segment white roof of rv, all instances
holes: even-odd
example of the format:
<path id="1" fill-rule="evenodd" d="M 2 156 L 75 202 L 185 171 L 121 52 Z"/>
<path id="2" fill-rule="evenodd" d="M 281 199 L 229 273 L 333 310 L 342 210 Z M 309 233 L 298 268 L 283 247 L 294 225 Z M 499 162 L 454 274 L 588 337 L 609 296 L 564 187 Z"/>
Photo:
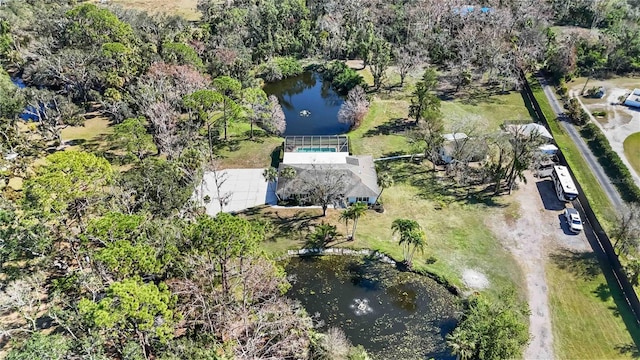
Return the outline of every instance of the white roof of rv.
<path id="1" fill-rule="evenodd" d="M 573 194 L 577 194 L 577 189 L 568 171 L 567 167 L 563 166 L 554 166 L 554 169 L 560 180 L 564 192 Z"/>

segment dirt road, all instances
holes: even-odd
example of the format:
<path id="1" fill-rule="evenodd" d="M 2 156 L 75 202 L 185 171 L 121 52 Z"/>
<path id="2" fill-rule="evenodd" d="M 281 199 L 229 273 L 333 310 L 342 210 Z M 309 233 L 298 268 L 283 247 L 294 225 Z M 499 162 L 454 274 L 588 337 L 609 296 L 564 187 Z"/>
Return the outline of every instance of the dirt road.
<path id="1" fill-rule="evenodd" d="M 575 235 L 570 232 L 567 225 L 562 216 L 565 205 L 558 200 L 555 194 L 551 180 L 534 178 L 529 172 L 526 184 L 519 184 L 519 189 L 513 195 L 520 205 L 520 217 L 515 221 L 495 221 L 489 224 L 492 229 L 518 261 L 526 277 L 529 305 L 531 310 L 530 321 L 530 331 L 531 341 L 525 353 L 525 359 L 555 359 L 553 347 L 553 336 L 547 284 L 545 274 L 545 266 L 550 250 L 564 248 L 581 251 L 592 251 L 584 234 Z"/>

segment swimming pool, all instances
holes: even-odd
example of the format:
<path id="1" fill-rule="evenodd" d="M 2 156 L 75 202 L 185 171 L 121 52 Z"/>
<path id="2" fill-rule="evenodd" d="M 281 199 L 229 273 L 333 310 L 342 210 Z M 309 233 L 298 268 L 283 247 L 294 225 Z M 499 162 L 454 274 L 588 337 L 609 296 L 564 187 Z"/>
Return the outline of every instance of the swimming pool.
<path id="1" fill-rule="evenodd" d="M 332 147 L 328 148 L 324 147 L 297 147 L 295 152 L 336 152 L 336 148 Z"/>

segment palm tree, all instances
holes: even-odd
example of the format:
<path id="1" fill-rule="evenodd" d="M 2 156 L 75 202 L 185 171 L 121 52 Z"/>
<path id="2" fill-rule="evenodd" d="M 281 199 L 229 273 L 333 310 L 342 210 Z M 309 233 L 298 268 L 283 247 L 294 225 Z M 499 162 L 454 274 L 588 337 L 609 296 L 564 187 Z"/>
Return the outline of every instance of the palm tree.
<path id="1" fill-rule="evenodd" d="M 276 193 L 276 197 L 279 199 L 278 195 L 275 190 L 274 185 L 275 185 L 278 178 L 278 172 L 276 168 L 272 167 L 265 169 L 262 174 L 262 175 L 269 184 L 269 186 L 274 193 Z"/>
<path id="2" fill-rule="evenodd" d="M 314 232 L 308 234 L 307 236 L 306 247 L 315 248 L 325 248 L 330 242 L 334 241 L 338 234 L 336 226 L 328 224 L 323 222 L 315 228 Z"/>
<path id="3" fill-rule="evenodd" d="M 386 173 L 381 173 L 377 181 L 378 185 L 381 189 L 376 199 L 375 203 L 377 203 L 379 200 L 384 189 L 391 187 L 394 183 L 394 180 L 391 174 L 384 172 Z"/>
<path id="4" fill-rule="evenodd" d="M 349 212 L 350 210 L 353 221 L 352 240 L 355 240 L 355 235 L 358 222 L 359 218 L 365 215 L 367 210 L 368 210 L 368 205 L 365 203 L 361 202 L 357 202 L 357 203 L 352 204 L 349 209 Z"/>
<path id="5" fill-rule="evenodd" d="M 340 220 L 345 222 L 346 234 L 348 238 L 349 236 L 349 221 L 353 219 L 353 213 L 351 210 L 351 208 L 347 208 L 341 212 L 339 219 Z"/>
<path id="6" fill-rule="evenodd" d="M 280 170 L 279 177 L 279 178 L 287 180 L 291 180 L 295 178 L 297 174 L 296 169 L 292 167 L 284 167 Z M 288 193 L 288 189 L 284 189 L 284 192 Z M 285 199 L 290 195 L 290 194 L 286 195 L 285 194 Z"/>
<path id="7" fill-rule="evenodd" d="M 420 225 L 415 220 L 405 219 L 397 219 L 392 222 L 391 228 L 395 236 L 396 233 L 400 235 L 399 244 L 403 246 L 404 261 L 407 266 L 411 267 L 413 256 L 417 250 L 423 251 L 426 244 L 426 236 Z"/>
<path id="8" fill-rule="evenodd" d="M 416 251 L 418 250 L 422 253 L 424 253 L 424 247 L 426 244 L 426 235 L 422 229 L 414 229 L 407 234 L 406 241 L 407 244 L 405 256 L 405 262 L 409 268 L 412 266 L 412 261 Z"/>

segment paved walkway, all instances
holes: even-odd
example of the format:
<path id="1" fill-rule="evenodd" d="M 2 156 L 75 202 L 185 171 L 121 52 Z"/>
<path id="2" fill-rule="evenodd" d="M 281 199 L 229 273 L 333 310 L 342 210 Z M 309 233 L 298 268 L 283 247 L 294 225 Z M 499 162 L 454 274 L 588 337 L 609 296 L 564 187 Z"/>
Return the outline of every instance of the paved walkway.
<path id="1" fill-rule="evenodd" d="M 228 203 L 222 207 L 224 212 L 234 212 L 241 211 L 256 206 L 267 204 L 277 204 L 277 199 L 273 190 L 276 184 L 268 184 L 262 175 L 264 169 L 230 169 L 222 170 L 218 172 L 219 179 L 224 180 L 220 188 L 220 198 L 228 197 Z M 209 172 L 204 174 L 202 185 L 196 190 L 195 197 L 199 202 L 205 206 L 207 215 L 214 216 L 221 211 L 218 193 L 215 183 L 215 177 L 213 173 Z M 208 195 L 211 200 L 208 204 L 204 203 L 203 198 Z"/>

